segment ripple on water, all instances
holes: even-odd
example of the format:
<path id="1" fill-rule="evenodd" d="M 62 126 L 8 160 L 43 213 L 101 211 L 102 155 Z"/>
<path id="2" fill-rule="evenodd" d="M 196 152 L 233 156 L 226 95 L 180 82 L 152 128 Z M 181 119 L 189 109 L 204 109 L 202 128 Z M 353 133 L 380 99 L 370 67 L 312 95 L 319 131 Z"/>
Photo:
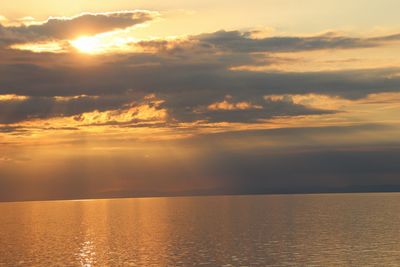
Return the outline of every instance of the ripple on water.
<path id="1" fill-rule="evenodd" d="M 41 202 L 9 203 L 0 204 L 0 266 L 267 266 L 396 266 L 400 259 L 400 226 L 399 222 L 400 194 L 328 194 L 321 195 L 259 196 L 168 198 Z"/>

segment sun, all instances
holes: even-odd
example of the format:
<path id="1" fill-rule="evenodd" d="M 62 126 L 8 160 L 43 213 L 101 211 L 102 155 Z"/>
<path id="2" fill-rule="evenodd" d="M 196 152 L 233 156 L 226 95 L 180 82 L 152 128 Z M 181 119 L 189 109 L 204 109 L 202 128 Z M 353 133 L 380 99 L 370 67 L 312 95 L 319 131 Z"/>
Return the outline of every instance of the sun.
<path id="1" fill-rule="evenodd" d="M 78 49 L 80 51 L 84 53 L 92 53 L 90 54 L 101 52 L 103 48 L 103 46 L 99 39 L 95 37 L 90 37 L 84 36 L 72 41 L 70 41 L 71 45 Z"/>
<path id="2" fill-rule="evenodd" d="M 129 37 L 123 36 L 122 37 L 115 32 L 110 33 L 105 33 L 92 36 L 80 36 L 79 38 L 69 41 L 69 44 L 80 52 L 88 54 L 101 54 L 117 52 L 130 51 L 134 50 L 132 44 L 138 42 L 138 39 L 130 36 Z"/>

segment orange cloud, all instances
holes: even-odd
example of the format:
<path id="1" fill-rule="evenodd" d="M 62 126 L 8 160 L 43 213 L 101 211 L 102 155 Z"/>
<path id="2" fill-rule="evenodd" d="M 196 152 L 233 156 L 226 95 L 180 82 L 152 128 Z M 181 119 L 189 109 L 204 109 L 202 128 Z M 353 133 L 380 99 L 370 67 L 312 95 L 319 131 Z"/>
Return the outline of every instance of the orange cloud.
<path id="1" fill-rule="evenodd" d="M 258 105 L 251 104 L 250 102 L 245 102 L 245 101 L 233 103 L 229 102 L 226 100 L 224 100 L 224 101 L 212 103 L 207 108 L 210 110 L 241 110 L 258 109 L 262 109 L 262 106 Z"/>
<path id="2" fill-rule="evenodd" d="M 26 96 L 19 95 L 13 94 L 2 94 L 4 95 L 0 95 L 0 101 L 21 101 L 26 100 L 30 97 Z"/>

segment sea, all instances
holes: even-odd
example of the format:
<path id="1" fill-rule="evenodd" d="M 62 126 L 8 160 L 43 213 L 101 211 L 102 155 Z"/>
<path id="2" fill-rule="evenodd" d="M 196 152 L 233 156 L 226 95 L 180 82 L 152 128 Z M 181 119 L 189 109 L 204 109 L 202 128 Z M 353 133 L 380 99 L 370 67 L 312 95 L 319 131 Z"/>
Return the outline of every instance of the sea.
<path id="1" fill-rule="evenodd" d="M 146 266 L 371 266 L 400 266 L 400 193 L 358 193 L 352 194 L 267 195 L 148 198 L 114 199 L 0 203 L 0 266 Z"/>

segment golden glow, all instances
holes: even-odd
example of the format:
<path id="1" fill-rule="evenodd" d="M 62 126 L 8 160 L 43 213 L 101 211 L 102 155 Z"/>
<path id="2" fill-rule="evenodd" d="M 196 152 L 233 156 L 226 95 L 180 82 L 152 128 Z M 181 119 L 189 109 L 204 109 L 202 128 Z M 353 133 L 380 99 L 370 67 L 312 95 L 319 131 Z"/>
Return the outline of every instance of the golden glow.
<path id="1" fill-rule="evenodd" d="M 274 95 L 264 96 L 270 101 L 289 101 L 310 107 L 339 110 L 339 113 L 316 115 L 294 116 L 284 116 L 263 120 L 250 124 L 246 123 L 226 122 L 213 123 L 202 121 L 168 124 L 168 111 L 161 108 L 161 100 L 155 99 L 150 96 L 146 97 L 142 104 L 119 110 L 97 111 L 87 112 L 77 116 L 31 120 L 14 124 L 14 126 L 20 126 L 30 133 L 26 135 L 16 135 L 5 133 L 0 133 L 0 141 L 7 143 L 15 143 L 24 140 L 25 144 L 64 144 L 76 139 L 83 138 L 102 145 L 127 141 L 126 136 L 130 139 L 146 141 L 153 140 L 175 140 L 197 135 L 235 131 L 304 127 L 348 126 L 366 123 L 376 124 L 375 123 L 395 125 L 400 125 L 400 93 L 383 93 L 379 94 L 372 94 L 365 98 L 357 100 L 350 100 L 337 97 L 332 97 L 315 94 L 301 95 Z M 348 137 L 353 142 L 361 142 L 367 140 L 398 140 L 398 131 L 394 134 L 369 137 L 369 139 L 361 138 L 357 134 Z M 3 161 L 10 157 L 6 153 Z"/>
<path id="2" fill-rule="evenodd" d="M 89 99 L 87 98 L 93 99 L 97 99 L 100 97 L 96 96 L 90 96 L 86 95 L 82 94 L 84 95 L 70 96 L 56 96 L 53 98 L 57 101 L 62 102 L 64 101 L 65 102 L 78 99 L 85 99 L 83 98 Z"/>
<path id="3" fill-rule="evenodd" d="M 232 103 L 226 100 L 225 100 L 221 102 L 217 102 L 209 105 L 208 108 L 210 110 L 241 110 L 258 109 L 262 109 L 262 106 L 256 105 L 251 104 L 253 103 L 242 101 L 243 102 Z"/>
<path id="4" fill-rule="evenodd" d="M 46 52 L 53 53 L 58 53 L 65 52 L 65 48 L 63 47 L 62 43 L 58 42 L 46 42 L 44 43 L 30 43 L 18 44 L 10 46 L 11 49 L 13 49 L 31 51 L 35 53 L 42 53 Z"/>
<path id="5" fill-rule="evenodd" d="M 83 36 L 69 42 L 72 47 L 76 48 L 79 52 L 89 54 L 96 54 L 116 52 L 124 52 L 131 51 L 135 49 L 132 44 L 137 41 L 137 39 L 128 35 L 125 31 L 115 31 L 113 32 L 105 33 L 92 36 Z"/>
<path id="6" fill-rule="evenodd" d="M 80 51 L 84 53 L 89 53 L 89 54 L 101 52 L 104 48 L 102 44 L 98 38 L 96 37 L 90 37 L 84 36 L 70 42 L 72 45 Z"/>
<path id="7" fill-rule="evenodd" d="M 30 97 L 26 96 L 19 95 L 13 94 L 3 94 L 5 95 L 0 95 L 0 101 L 21 101 L 26 100 Z"/>
<path id="8" fill-rule="evenodd" d="M 354 104 L 354 101 L 349 100 L 335 96 L 330 96 L 319 94 L 302 94 L 304 95 L 296 94 L 285 94 L 283 95 L 268 95 L 264 96 L 264 99 L 269 101 L 278 102 L 276 101 L 290 102 L 295 104 L 302 105 L 312 108 L 328 110 L 333 110 L 340 109 L 344 107 L 349 105 Z"/>
<path id="9" fill-rule="evenodd" d="M 89 124 L 87 125 L 96 124 L 119 123 L 127 123 L 132 122 L 136 120 L 149 122 L 152 123 L 162 122 L 167 118 L 167 113 L 165 109 L 158 109 L 154 106 L 151 106 L 147 104 L 142 105 L 123 110 L 114 110 L 101 112 L 99 111 L 87 112 L 75 117 L 74 120 L 82 124 Z"/>

